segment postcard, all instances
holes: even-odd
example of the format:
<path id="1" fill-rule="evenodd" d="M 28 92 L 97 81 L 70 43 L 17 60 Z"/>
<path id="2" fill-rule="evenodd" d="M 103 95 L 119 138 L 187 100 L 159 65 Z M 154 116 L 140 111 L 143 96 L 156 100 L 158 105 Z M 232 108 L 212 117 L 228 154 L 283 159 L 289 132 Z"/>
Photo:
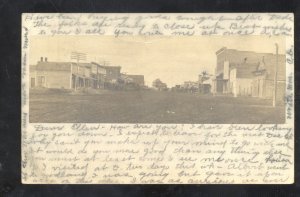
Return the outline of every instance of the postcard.
<path id="1" fill-rule="evenodd" d="M 290 13 L 175 13 L 170 14 L 150 13 L 107 14 L 101 13 L 24 13 L 22 19 L 22 183 L 27 184 L 290 184 L 294 182 L 294 15 Z"/>

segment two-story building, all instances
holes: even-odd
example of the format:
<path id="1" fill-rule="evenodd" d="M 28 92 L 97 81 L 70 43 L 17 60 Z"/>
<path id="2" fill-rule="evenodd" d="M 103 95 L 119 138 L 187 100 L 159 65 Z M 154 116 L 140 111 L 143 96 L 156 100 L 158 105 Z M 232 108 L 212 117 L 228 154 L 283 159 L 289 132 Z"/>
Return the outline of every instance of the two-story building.
<path id="1" fill-rule="evenodd" d="M 121 67 L 117 66 L 103 66 L 94 62 L 90 63 L 59 62 L 49 62 L 46 57 L 41 59 L 36 65 L 30 65 L 30 82 L 31 88 L 40 87 L 48 88 L 65 89 L 74 89 L 90 87 L 93 88 L 102 88 L 106 82 L 114 82 L 119 78 L 120 74 Z"/>
<path id="2" fill-rule="evenodd" d="M 30 65 L 30 80 L 31 88 L 40 87 L 46 88 L 63 89 L 70 89 L 80 87 L 89 87 L 95 85 L 95 78 L 91 77 L 91 72 L 90 65 L 87 63 L 60 62 L 50 62 L 46 59 L 41 58 L 41 60 L 35 65 Z"/>
<path id="3" fill-rule="evenodd" d="M 216 94 L 231 94 L 235 96 L 250 96 L 264 98 L 272 98 L 274 90 L 274 84 L 276 65 L 278 63 L 277 72 L 277 99 L 283 99 L 285 94 L 285 82 L 286 78 L 285 69 L 285 55 L 280 54 L 276 58 L 276 54 L 268 53 L 259 53 L 248 51 L 241 51 L 224 47 L 216 52 L 217 59 L 216 74 L 214 81 L 213 80 L 212 92 Z"/>
<path id="4" fill-rule="evenodd" d="M 101 81 L 101 82 L 108 83 L 114 83 L 120 78 L 121 74 L 121 67 L 119 66 L 107 66 L 99 64 L 95 62 L 91 62 L 93 69 L 92 69 L 96 75 L 97 72 Z"/>

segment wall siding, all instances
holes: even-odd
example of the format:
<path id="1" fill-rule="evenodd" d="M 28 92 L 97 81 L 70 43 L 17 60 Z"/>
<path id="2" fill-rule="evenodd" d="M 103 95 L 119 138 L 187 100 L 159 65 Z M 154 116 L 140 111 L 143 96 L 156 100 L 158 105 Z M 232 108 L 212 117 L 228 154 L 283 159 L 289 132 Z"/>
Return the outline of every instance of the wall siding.
<path id="1" fill-rule="evenodd" d="M 41 72 L 37 72 L 37 76 L 45 76 L 45 87 L 50 88 L 66 89 L 70 89 L 71 87 L 70 79 L 71 73 L 67 71 L 45 71 Z"/>

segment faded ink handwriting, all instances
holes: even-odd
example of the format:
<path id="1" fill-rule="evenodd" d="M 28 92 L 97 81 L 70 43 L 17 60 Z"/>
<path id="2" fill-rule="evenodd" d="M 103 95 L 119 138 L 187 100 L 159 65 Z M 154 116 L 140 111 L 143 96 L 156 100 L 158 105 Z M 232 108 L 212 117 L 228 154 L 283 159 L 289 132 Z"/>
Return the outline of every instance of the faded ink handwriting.
<path id="1" fill-rule="evenodd" d="M 259 14 L 240 14 L 233 16 L 224 14 L 204 15 L 174 14 L 129 14 L 85 14 L 29 14 L 24 16 L 25 22 L 32 25 L 36 29 L 37 34 L 48 35 L 76 35 L 80 34 L 89 35 L 114 35 L 115 37 L 136 35 L 145 36 L 171 35 L 178 36 L 211 35 L 249 35 L 286 36 L 292 36 L 293 32 L 293 27 L 289 25 L 293 18 L 292 14 L 279 15 L 281 14 L 271 14 L 267 15 Z M 266 20 L 271 22 L 267 25 L 263 22 Z"/>
<path id="2" fill-rule="evenodd" d="M 190 125 L 146 125 L 142 124 L 124 125 L 115 125 L 95 124 L 91 125 L 75 124 L 61 126 L 57 125 L 48 126 L 37 124 L 34 127 L 37 132 L 27 136 L 24 142 L 27 147 L 23 159 L 23 180 L 29 180 L 34 183 L 138 183 L 149 184 L 172 183 L 191 183 L 195 184 L 208 183 L 237 183 L 239 179 L 244 183 L 273 183 L 289 179 L 287 171 L 293 169 L 293 157 L 290 151 L 293 138 L 291 128 L 281 125 L 268 125 L 246 126 L 229 125 L 225 126 L 217 125 L 206 130 L 203 125 L 196 125 L 191 129 Z"/>

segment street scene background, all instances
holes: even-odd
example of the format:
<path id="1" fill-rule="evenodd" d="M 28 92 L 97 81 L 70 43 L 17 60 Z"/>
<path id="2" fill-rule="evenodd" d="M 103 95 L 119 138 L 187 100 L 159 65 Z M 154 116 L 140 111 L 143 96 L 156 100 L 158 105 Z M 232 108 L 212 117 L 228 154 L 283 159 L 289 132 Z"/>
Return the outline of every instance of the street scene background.
<path id="1" fill-rule="evenodd" d="M 69 123 L 78 122 L 99 123 L 193 123 L 197 124 L 212 123 L 216 124 L 247 123 L 285 123 L 285 55 L 285 40 L 280 37 L 244 36 L 188 37 L 147 37 L 129 36 L 115 38 L 111 36 L 57 36 L 53 37 L 33 36 L 30 42 L 30 122 Z"/>

